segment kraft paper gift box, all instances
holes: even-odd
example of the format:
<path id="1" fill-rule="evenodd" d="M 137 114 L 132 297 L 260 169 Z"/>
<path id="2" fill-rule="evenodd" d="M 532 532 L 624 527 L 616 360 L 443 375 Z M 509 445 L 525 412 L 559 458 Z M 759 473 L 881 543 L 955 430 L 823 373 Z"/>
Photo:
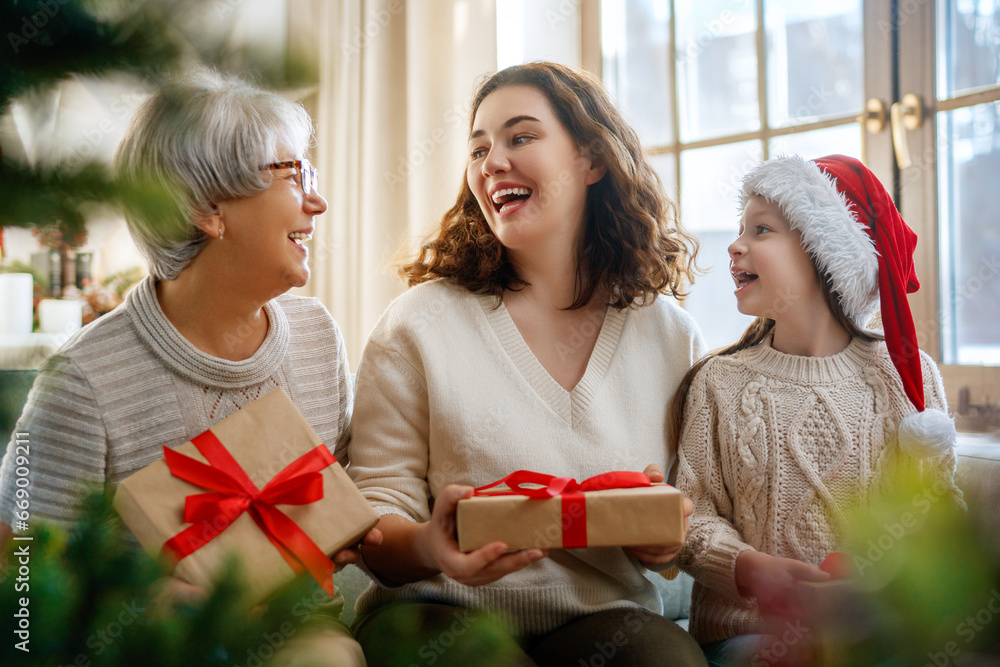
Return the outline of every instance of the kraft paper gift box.
<path id="1" fill-rule="evenodd" d="M 238 491 L 203 495 L 220 489 L 179 479 L 170 471 L 179 461 L 212 478 L 220 466 L 232 472 L 232 478 L 247 480 L 274 502 L 256 514 L 277 527 L 277 538 L 302 530 L 318 549 L 295 547 L 307 555 L 308 571 L 332 595 L 333 564 L 326 557 L 357 542 L 378 522 L 378 515 L 280 387 L 250 404 L 174 450 L 165 449 L 165 457 L 120 482 L 113 504 L 145 550 L 155 554 L 163 553 L 165 543 L 183 532 L 196 543 L 209 539 L 178 561 L 172 574 L 195 585 L 208 587 L 219 577 L 221 567 L 233 557 L 241 559 L 250 595 L 260 600 L 305 570 L 300 565 L 297 573 L 252 516 L 254 509 L 242 512 L 230 525 L 213 505 L 201 510 L 209 516 L 194 517 L 204 523 L 188 523 L 184 517 L 189 497 L 201 495 L 209 501 L 228 495 L 230 502 L 241 497 Z M 289 495 L 288 484 L 277 485 L 296 471 L 306 478 Z M 202 451 L 213 453 L 213 470 L 206 471 L 208 460 Z M 302 461 L 311 461 L 310 470 L 301 470 Z M 306 499 L 292 497 L 309 491 Z M 193 464 L 178 454 L 196 460 Z"/>
<path id="2" fill-rule="evenodd" d="M 632 472 L 605 473 L 578 484 L 574 481 L 520 470 L 491 486 L 478 488 L 476 496 L 459 501 L 457 511 L 457 532 L 460 551 L 469 552 L 496 541 L 505 542 L 510 549 L 591 547 L 606 546 L 681 545 L 685 538 L 683 495 L 675 488 L 665 484 L 650 484 L 645 474 Z M 523 483 L 542 484 L 545 488 L 530 489 L 520 485 L 518 492 L 489 489 L 504 482 L 512 489 Z M 587 490 L 592 488 L 635 483 L 633 487 Z"/>

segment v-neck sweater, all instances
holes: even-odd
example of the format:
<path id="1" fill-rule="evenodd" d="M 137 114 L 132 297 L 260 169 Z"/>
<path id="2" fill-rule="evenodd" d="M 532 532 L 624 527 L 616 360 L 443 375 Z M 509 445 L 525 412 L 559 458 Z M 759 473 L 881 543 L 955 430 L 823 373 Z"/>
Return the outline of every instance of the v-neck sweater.
<path id="1" fill-rule="evenodd" d="M 677 561 L 695 578 L 689 631 L 701 644 L 766 631 L 755 600 L 739 595 L 735 580 L 735 563 L 740 553 L 749 549 L 819 565 L 829 553 L 841 550 L 840 540 L 852 502 L 877 502 L 899 471 L 922 475 L 931 494 L 963 507 L 962 494 L 953 481 L 956 459 L 953 449 L 936 458 L 916 459 L 900 451 L 896 434 L 901 419 L 913 410 L 883 342 L 869 342 L 855 337 L 844 351 L 827 357 L 790 356 L 772 348 L 769 340 L 741 352 L 711 359 L 699 370 L 689 390 L 681 439 L 677 485 L 695 504 L 688 540 Z M 934 362 L 921 351 L 926 407 L 947 411 L 942 379 Z"/>
<path id="2" fill-rule="evenodd" d="M 544 402 L 562 419 L 571 425 L 580 423 L 595 399 L 598 387 L 607 373 L 620 338 L 627 311 L 610 308 L 606 311 L 603 322 L 586 367 L 584 374 L 572 390 L 567 390 L 556 381 L 541 364 L 524 339 L 503 303 L 496 307 L 494 298 L 480 297 L 479 301 L 484 310 L 487 319 L 502 347 L 525 380 Z"/>
<path id="3" fill-rule="evenodd" d="M 76 333 L 42 365 L 15 428 L 30 451 L 28 471 L 32 517 L 65 524 L 73 520 L 79 494 L 89 486 L 113 485 L 162 457 L 162 446 L 176 447 L 280 385 L 322 440 L 345 466 L 352 391 L 346 349 L 338 326 L 318 299 L 283 295 L 264 304 L 269 330 L 258 351 L 245 361 L 229 361 L 202 352 L 181 335 L 160 309 L 153 279 L 149 277 L 131 291 L 122 305 Z M 13 438 L 0 467 L 0 520 L 14 526 L 15 448 Z M 274 443 L 276 462 L 281 463 L 288 455 L 279 443 Z M 245 335 L 237 325 L 231 335 Z"/>
<path id="4" fill-rule="evenodd" d="M 428 521 L 433 500 L 450 483 L 481 487 L 521 468 L 581 479 L 612 470 L 642 470 L 652 462 L 667 470 L 676 456 L 668 446 L 668 404 L 683 375 L 703 352 L 703 344 L 693 318 L 663 297 L 639 308 L 608 309 L 582 379 L 568 392 L 546 372 L 521 335 L 504 306 L 494 297 L 477 295 L 444 279 L 415 286 L 392 303 L 375 326 L 358 369 L 349 473 L 380 514 L 397 514 L 416 522 Z M 662 605 L 642 566 L 619 548 L 553 549 L 548 557 L 486 586 L 468 587 L 441 575 L 393 588 L 378 580 L 359 598 L 359 612 L 388 601 L 432 599 L 500 613 L 523 635 L 542 635 L 580 616 L 606 609 L 641 606 L 660 614 Z M 584 340 L 567 331 L 567 345 Z"/>

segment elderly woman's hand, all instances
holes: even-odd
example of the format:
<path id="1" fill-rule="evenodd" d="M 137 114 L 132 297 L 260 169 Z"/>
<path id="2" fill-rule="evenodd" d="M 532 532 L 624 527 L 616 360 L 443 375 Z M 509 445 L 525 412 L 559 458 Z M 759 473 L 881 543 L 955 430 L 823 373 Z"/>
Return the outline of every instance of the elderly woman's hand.
<path id="1" fill-rule="evenodd" d="M 494 542 L 468 553 L 460 552 L 455 536 L 457 502 L 472 496 L 474 489 L 468 486 L 448 485 L 436 500 L 430 521 L 421 525 L 415 537 L 415 545 L 420 559 L 428 566 L 465 585 L 474 586 L 488 584 L 547 556 L 547 551 L 540 549 L 527 549 L 508 553 L 506 545 L 501 542 Z"/>
<path id="2" fill-rule="evenodd" d="M 209 589 L 191 584 L 177 577 L 168 575 L 161 578 L 154 583 L 151 589 L 152 595 L 150 607 L 154 615 L 170 613 L 180 607 L 188 605 L 193 605 L 204 602 L 209 596 Z"/>
<path id="3" fill-rule="evenodd" d="M 381 544 L 383 539 L 383 533 L 376 527 L 370 530 L 358 544 L 339 551 L 334 554 L 332 559 L 338 572 L 348 565 L 355 563 L 361 560 L 361 556 L 360 549 L 361 545 L 377 546 Z"/>
<path id="4" fill-rule="evenodd" d="M 634 557 L 647 567 L 659 567 L 670 563 L 679 553 L 683 545 L 666 546 L 660 545 L 646 545 L 623 548 L 625 552 Z M 665 478 L 662 469 L 656 464 L 650 464 L 644 471 L 654 483 L 663 482 Z M 693 502 L 685 496 L 683 500 L 684 524 L 685 535 L 689 526 L 689 520 L 694 508 Z"/>

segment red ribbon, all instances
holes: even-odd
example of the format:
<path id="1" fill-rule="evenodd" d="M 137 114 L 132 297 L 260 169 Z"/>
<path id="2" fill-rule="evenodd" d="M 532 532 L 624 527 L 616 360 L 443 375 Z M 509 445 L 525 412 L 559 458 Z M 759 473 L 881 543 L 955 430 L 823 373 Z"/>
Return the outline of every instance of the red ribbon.
<path id="1" fill-rule="evenodd" d="M 188 495 L 185 500 L 184 521 L 192 524 L 166 542 L 162 550 L 180 560 L 210 542 L 245 512 L 249 512 L 256 523 L 295 572 L 308 571 L 328 594 L 334 596 L 333 579 L 335 565 L 296 523 L 274 505 L 279 504 L 304 505 L 323 499 L 323 481 L 319 472 L 337 461 L 324 445 L 318 446 L 292 462 L 260 490 L 212 432 L 207 431 L 192 439 L 193 444 L 208 462 L 208 465 L 164 446 L 165 461 L 173 476 L 213 491 L 207 493 Z"/>
<path id="2" fill-rule="evenodd" d="M 585 492 L 622 488 L 651 487 L 651 481 L 645 473 L 629 471 L 617 471 L 599 474 L 580 482 L 568 477 L 560 477 L 524 470 L 519 470 L 498 481 L 475 489 L 475 495 L 520 495 L 535 499 L 562 498 L 562 508 L 563 548 L 587 547 L 587 521 Z M 511 490 L 506 492 L 480 493 L 486 490 L 505 484 Z M 538 485 L 533 487 L 524 487 L 525 484 Z"/>

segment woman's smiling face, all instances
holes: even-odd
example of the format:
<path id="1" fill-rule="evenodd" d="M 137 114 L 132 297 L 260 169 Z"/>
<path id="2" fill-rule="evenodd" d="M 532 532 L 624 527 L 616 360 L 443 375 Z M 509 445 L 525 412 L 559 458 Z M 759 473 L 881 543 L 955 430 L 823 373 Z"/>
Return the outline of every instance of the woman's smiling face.
<path id="1" fill-rule="evenodd" d="M 267 189 L 256 195 L 219 203 L 225 226 L 225 238 L 221 243 L 236 263 L 245 273 L 244 282 L 273 296 L 283 293 L 291 288 L 304 286 L 309 279 L 308 250 L 303 244 L 310 239 L 315 227 L 314 218 L 327 210 L 327 202 L 313 186 L 309 194 L 305 194 L 301 185 L 301 177 L 295 168 L 267 170 L 263 176 L 271 181 Z M 296 159 L 289 149 L 283 148 L 279 153 L 282 161 Z"/>
<path id="2" fill-rule="evenodd" d="M 503 245 L 510 251 L 554 243 L 575 245 L 581 233 L 586 209 L 587 187 L 603 177 L 604 167 L 596 167 L 581 152 L 573 138 L 555 115 L 545 95 L 534 87 L 517 85 L 500 88 L 486 96 L 477 111 L 469 141 L 468 184 L 476 198 L 488 224 Z"/>

